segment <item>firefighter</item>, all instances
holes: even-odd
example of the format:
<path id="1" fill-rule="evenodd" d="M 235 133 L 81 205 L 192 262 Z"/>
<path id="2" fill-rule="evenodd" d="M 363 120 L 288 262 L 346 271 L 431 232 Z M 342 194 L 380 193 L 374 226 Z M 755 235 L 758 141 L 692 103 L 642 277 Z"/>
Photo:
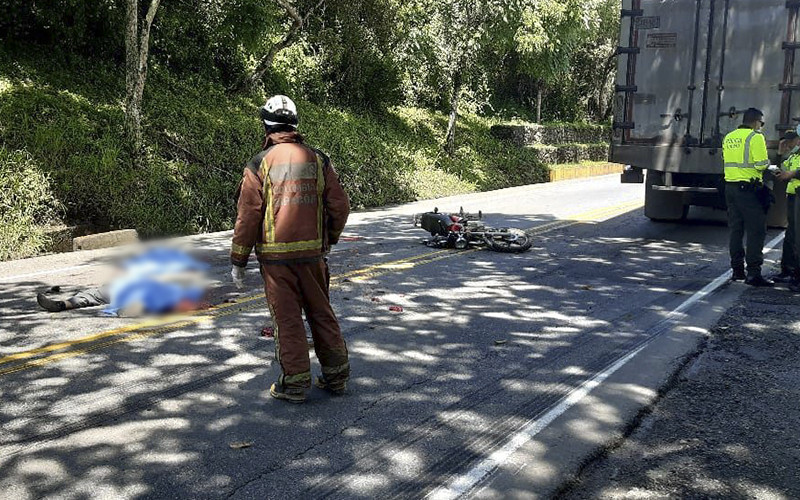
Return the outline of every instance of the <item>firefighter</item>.
<path id="1" fill-rule="evenodd" d="M 800 180 L 789 180 L 786 188 L 787 200 L 787 215 L 788 223 L 783 242 L 780 273 L 773 277 L 774 281 L 783 283 L 792 282 L 798 282 L 800 268 L 798 257 L 796 237 L 795 205 L 797 185 L 800 185 Z M 782 164 L 784 172 L 792 172 L 800 169 L 800 137 L 796 131 L 789 131 L 780 145 L 780 153 L 786 157 Z"/>
<path id="2" fill-rule="evenodd" d="M 322 375 L 317 378 L 316 385 L 335 394 L 343 394 L 350 370 L 346 345 L 329 299 L 329 273 L 325 257 L 331 246 L 337 243 L 349 214 L 349 202 L 327 155 L 307 145 L 297 130 L 298 118 L 295 104 L 287 96 L 275 95 L 259 110 L 266 134 L 263 150 L 250 160 L 244 171 L 239 193 L 238 210 L 231 250 L 232 276 L 237 286 L 242 283 L 245 266 L 254 247 L 259 262 L 274 328 L 275 354 L 281 368 L 280 379 L 271 386 L 270 393 L 274 398 L 302 404 L 311 385 L 311 371 L 305 330 L 302 315 L 304 311 L 312 333 L 314 349 L 321 365 Z"/>
<path id="3" fill-rule="evenodd" d="M 769 207 L 771 194 L 763 183 L 763 173 L 769 166 L 769 162 L 765 138 L 760 131 L 764 125 L 763 114 L 759 109 L 750 108 L 744 112 L 742 125 L 725 136 L 723 143 L 725 190 L 725 196 L 728 209 L 728 222 L 730 230 L 730 240 L 729 245 L 733 280 L 744 280 L 747 285 L 765 287 L 774 286 L 774 282 L 763 277 L 761 271 L 763 263 L 763 248 L 766 236 L 766 214 Z M 742 242 L 746 234 L 746 240 L 746 249 Z M 747 266 L 745 275 L 745 262 Z"/>

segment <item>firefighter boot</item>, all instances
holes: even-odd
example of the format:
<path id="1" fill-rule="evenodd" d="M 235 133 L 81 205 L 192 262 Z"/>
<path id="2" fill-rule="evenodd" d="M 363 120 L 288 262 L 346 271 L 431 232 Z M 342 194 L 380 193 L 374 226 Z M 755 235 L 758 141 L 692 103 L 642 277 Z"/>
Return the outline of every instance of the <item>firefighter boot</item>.
<path id="1" fill-rule="evenodd" d="M 304 389 L 296 387 L 286 387 L 280 380 L 279 382 L 273 383 L 270 389 L 270 395 L 274 398 L 297 404 L 304 403 L 306 399 L 306 392 Z"/>
<path id="2" fill-rule="evenodd" d="M 337 382 L 331 383 L 327 381 L 323 376 L 318 376 L 314 384 L 319 388 L 327 391 L 335 395 L 343 395 L 346 390 L 346 382 L 344 381 Z"/>

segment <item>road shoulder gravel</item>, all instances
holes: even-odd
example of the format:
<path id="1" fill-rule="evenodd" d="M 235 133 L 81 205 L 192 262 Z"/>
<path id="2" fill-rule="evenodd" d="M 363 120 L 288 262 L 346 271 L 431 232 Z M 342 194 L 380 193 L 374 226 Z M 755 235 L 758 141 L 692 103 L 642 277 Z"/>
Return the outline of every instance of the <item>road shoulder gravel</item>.
<path id="1" fill-rule="evenodd" d="M 586 466 L 578 480 L 557 496 L 564 498 L 608 498 L 612 499 L 655 498 L 800 498 L 800 432 L 800 364 L 800 296 L 781 288 L 771 289 L 748 289 L 712 328 L 708 339 L 696 357 L 682 369 L 674 384 L 646 413 L 623 444 Z"/>

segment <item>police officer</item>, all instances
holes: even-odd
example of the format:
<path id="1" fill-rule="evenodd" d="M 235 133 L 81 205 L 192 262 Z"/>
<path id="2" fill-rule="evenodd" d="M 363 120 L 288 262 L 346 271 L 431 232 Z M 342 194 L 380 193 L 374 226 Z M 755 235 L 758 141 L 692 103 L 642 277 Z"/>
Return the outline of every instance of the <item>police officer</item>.
<path id="1" fill-rule="evenodd" d="M 764 125 L 763 114 L 759 109 L 751 108 L 744 113 L 742 126 L 727 134 L 723 141 L 725 195 L 728 208 L 728 222 L 730 230 L 730 240 L 729 245 L 733 280 L 744 280 L 747 285 L 772 287 L 775 283 L 763 277 L 761 273 L 763 262 L 763 248 L 766 236 L 766 214 L 769 203 L 764 201 L 769 194 L 763 184 L 763 173 L 769 167 L 769 162 L 765 138 L 760 131 Z M 742 240 L 746 236 L 746 251 Z"/>
<path id="2" fill-rule="evenodd" d="M 800 138 L 795 141 L 796 147 L 792 148 L 794 153 L 784 164 L 784 171 L 777 175 L 779 179 L 787 182 L 787 193 L 792 192 L 794 193 L 793 207 L 787 207 L 787 212 L 788 224 L 785 236 L 784 249 L 790 239 L 795 253 L 796 272 L 792 279 L 789 289 L 794 292 L 800 293 L 800 251 L 800 210 L 800 203 L 797 199 L 797 190 L 800 185 Z M 798 125 L 797 134 L 800 134 L 800 127 Z"/>
<path id="3" fill-rule="evenodd" d="M 332 245 L 337 243 L 349 215 L 349 202 L 327 155 L 306 145 L 302 136 L 297 131 L 298 118 L 295 104 L 286 96 L 278 95 L 269 99 L 260 111 L 266 134 L 263 150 L 252 159 L 245 169 L 239 190 L 238 211 L 231 250 L 232 276 L 238 286 L 242 281 L 249 256 L 255 246 L 274 327 L 275 353 L 282 372 L 278 381 L 271 386 L 270 393 L 274 398 L 302 404 L 311 385 L 311 373 L 303 314 L 310 325 L 314 348 L 323 372 L 316 382 L 317 386 L 335 394 L 344 393 L 350 372 L 347 349 L 329 299 L 329 272 L 324 257 Z"/>
<path id="4" fill-rule="evenodd" d="M 797 186 L 800 185 L 800 180 L 793 179 L 788 181 L 786 189 L 787 199 L 787 215 L 788 223 L 783 243 L 780 273 L 773 277 L 774 281 L 783 283 L 790 282 L 797 282 L 799 267 L 796 234 L 795 207 Z M 796 131 L 789 131 L 785 136 L 780 146 L 780 153 L 786 157 L 782 164 L 784 172 L 794 172 L 800 168 L 800 137 Z"/>

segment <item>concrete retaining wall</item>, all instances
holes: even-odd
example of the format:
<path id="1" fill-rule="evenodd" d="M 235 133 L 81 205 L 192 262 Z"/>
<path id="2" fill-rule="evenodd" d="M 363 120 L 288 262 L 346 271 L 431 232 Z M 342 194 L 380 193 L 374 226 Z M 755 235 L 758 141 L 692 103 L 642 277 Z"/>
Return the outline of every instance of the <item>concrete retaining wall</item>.
<path id="1" fill-rule="evenodd" d="M 138 235 L 135 229 L 126 229 L 124 230 L 112 231 L 84 236 L 73 239 L 73 251 L 84 250 L 91 250 L 119 246 L 138 242 Z"/>
<path id="2" fill-rule="evenodd" d="M 520 147 L 544 144 L 549 145 L 556 145 L 572 143 L 591 144 L 610 142 L 610 128 L 602 126 L 579 126 L 569 125 L 549 126 L 533 124 L 529 125 L 496 125 L 491 127 L 491 133 L 495 137 L 512 143 Z"/>
<path id="3" fill-rule="evenodd" d="M 607 164 L 581 165 L 551 168 L 550 173 L 550 182 L 598 176 L 616 174 L 621 174 L 624 168 L 624 165 L 613 163 L 605 163 Z"/>

